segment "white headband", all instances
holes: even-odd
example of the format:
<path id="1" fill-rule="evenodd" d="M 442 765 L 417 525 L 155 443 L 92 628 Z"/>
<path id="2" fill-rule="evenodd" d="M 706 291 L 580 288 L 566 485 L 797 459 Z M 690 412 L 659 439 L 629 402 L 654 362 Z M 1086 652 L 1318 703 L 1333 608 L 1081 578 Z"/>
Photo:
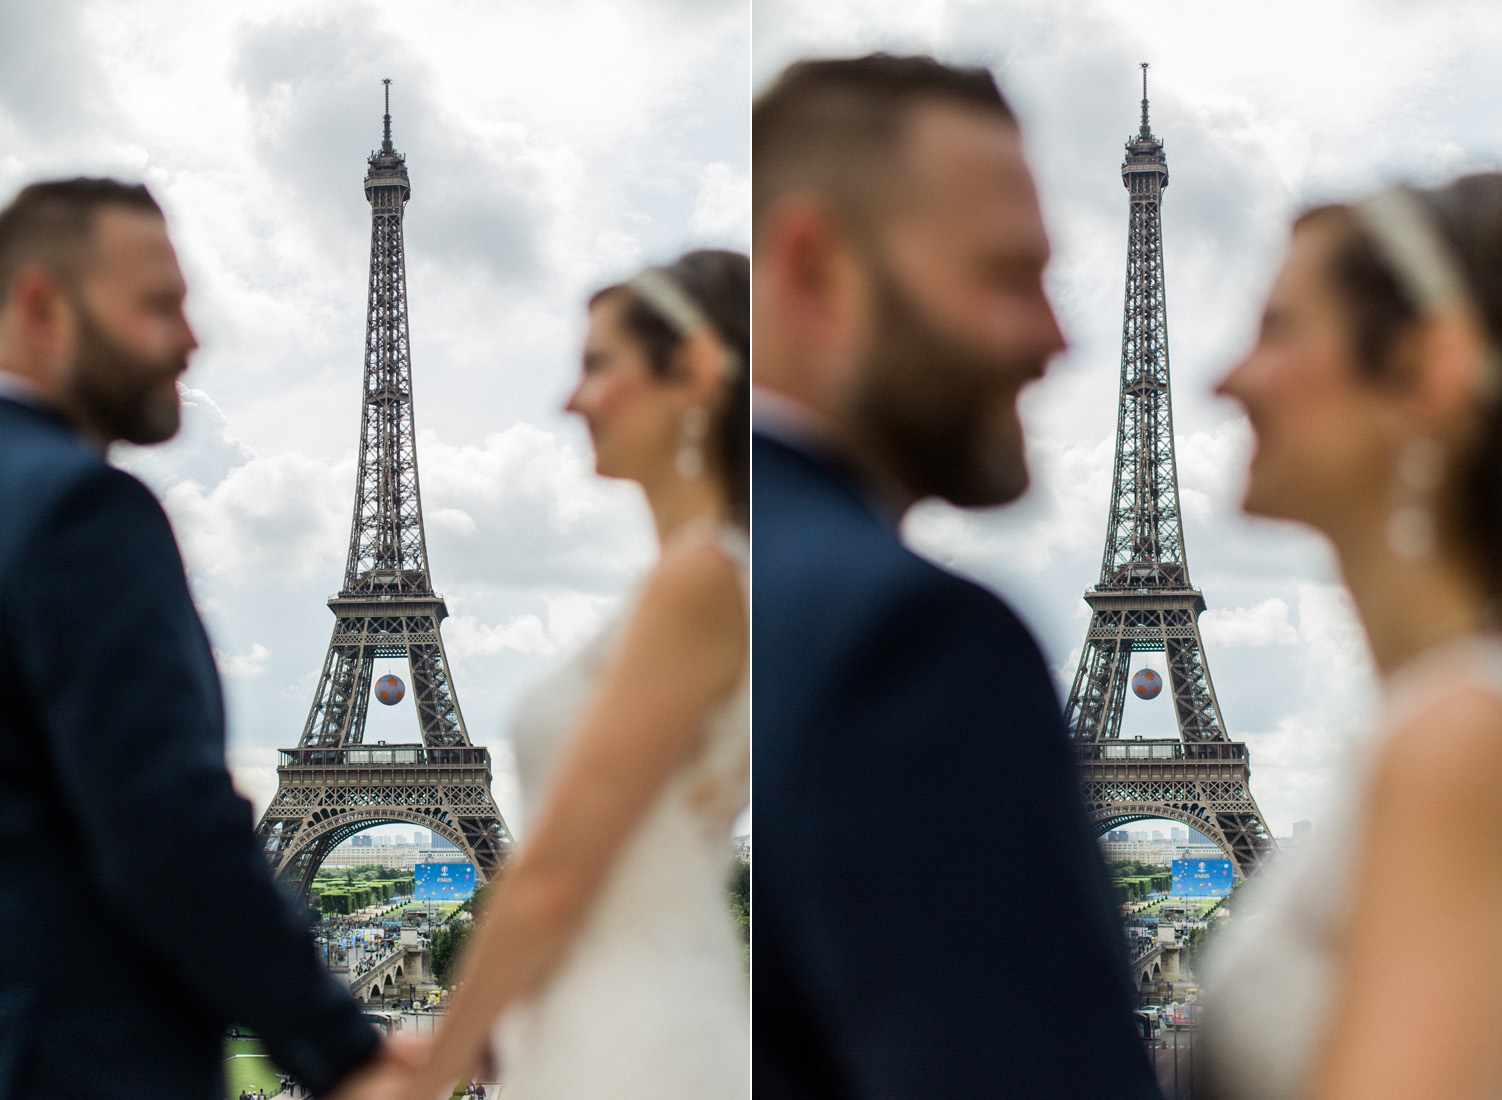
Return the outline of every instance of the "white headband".
<path id="1" fill-rule="evenodd" d="M 1431 211 L 1410 187 L 1394 187 L 1354 204 L 1351 208 L 1403 290 L 1417 303 L 1420 313 L 1427 316 L 1458 312 L 1468 313 L 1480 330 L 1485 347 L 1480 383 L 1483 397 L 1490 400 L 1502 393 L 1502 359 L 1486 331 L 1480 312 L 1451 248 L 1438 231 Z"/>
<path id="2" fill-rule="evenodd" d="M 728 380 L 739 374 L 740 356 L 728 346 L 701 307 L 673 276 L 661 268 L 647 268 L 626 282 L 624 287 L 643 301 L 681 337 L 688 338 L 701 331 L 709 331 L 725 348 L 725 373 Z"/>
<path id="3" fill-rule="evenodd" d="M 1416 301 L 1421 312 L 1428 314 L 1463 308 L 1474 308 L 1471 295 L 1447 245 L 1440 236 L 1426 207 L 1410 188 L 1395 187 L 1356 203 L 1353 210 L 1402 286 Z"/>

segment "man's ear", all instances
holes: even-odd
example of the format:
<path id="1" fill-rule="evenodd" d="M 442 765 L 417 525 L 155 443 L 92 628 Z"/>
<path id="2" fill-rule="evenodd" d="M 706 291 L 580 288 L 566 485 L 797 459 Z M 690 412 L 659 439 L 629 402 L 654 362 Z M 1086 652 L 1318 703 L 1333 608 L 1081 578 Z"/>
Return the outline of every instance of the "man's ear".
<path id="1" fill-rule="evenodd" d="M 812 196 L 791 196 L 766 216 L 766 227 L 759 240 L 756 263 L 766 265 L 770 277 L 763 284 L 775 300 L 770 304 L 793 322 L 808 339 L 824 340 L 848 323 L 855 280 L 861 269 L 847 229 L 826 203 Z"/>
<path id="2" fill-rule="evenodd" d="M 13 280 L 5 307 L 14 333 L 38 358 L 50 360 L 60 356 L 72 338 L 74 319 L 72 305 L 57 276 L 39 266 L 29 266 L 22 269 Z"/>

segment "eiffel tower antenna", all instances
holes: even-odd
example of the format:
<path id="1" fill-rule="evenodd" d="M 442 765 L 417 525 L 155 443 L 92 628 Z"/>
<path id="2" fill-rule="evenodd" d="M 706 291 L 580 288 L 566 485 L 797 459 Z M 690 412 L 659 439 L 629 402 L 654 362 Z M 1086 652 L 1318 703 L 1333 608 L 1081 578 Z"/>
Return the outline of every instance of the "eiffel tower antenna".
<path id="1" fill-rule="evenodd" d="M 1140 66 L 1142 71 L 1143 96 L 1141 102 L 1141 127 L 1139 133 L 1141 137 L 1151 139 L 1151 134 L 1149 123 L 1149 103 L 1147 89 L 1147 72 L 1150 66 L 1148 62 L 1141 62 Z"/>
<path id="2" fill-rule="evenodd" d="M 391 81 L 388 77 L 382 80 L 384 86 L 385 106 L 385 113 L 383 119 L 383 134 L 382 153 L 393 153 L 391 133 L 390 98 L 390 89 Z"/>
<path id="3" fill-rule="evenodd" d="M 1229 740 L 1212 684 L 1197 623 L 1206 606 L 1202 593 L 1190 583 L 1179 502 L 1172 421 L 1161 225 L 1161 198 L 1169 180 L 1163 145 L 1149 129 L 1144 62 L 1141 128 L 1128 142 L 1121 175 L 1131 198 L 1116 449 L 1109 515 L 1099 583 L 1084 595 L 1093 613 L 1064 715 L 1079 765 L 1085 800 L 1098 833 L 1151 817 L 1170 819 L 1199 831 L 1227 853 L 1243 877 L 1275 846 L 1249 788 L 1249 761 L 1246 745 Z M 1122 741 L 1120 733 L 1133 653 L 1164 652 L 1177 727 L 1170 737 Z"/>
<path id="4" fill-rule="evenodd" d="M 430 580 L 419 489 L 409 345 L 402 216 L 411 191 L 405 160 L 392 146 L 388 78 L 382 147 L 369 156 L 364 188 L 372 216 L 360 445 L 351 533 L 342 588 L 328 603 L 337 619 L 315 695 L 298 747 L 280 751 L 279 788 L 257 829 L 277 876 L 305 897 L 320 863 L 336 845 L 374 824 L 416 824 L 450 841 L 476 868 L 477 881 L 489 881 L 501 868 L 512 839 L 490 793 L 492 773 L 488 749 L 471 745 L 458 704 L 438 627 L 449 612 Z M 366 746 L 364 732 L 376 658 L 407 660 L 420 741 Z"/>

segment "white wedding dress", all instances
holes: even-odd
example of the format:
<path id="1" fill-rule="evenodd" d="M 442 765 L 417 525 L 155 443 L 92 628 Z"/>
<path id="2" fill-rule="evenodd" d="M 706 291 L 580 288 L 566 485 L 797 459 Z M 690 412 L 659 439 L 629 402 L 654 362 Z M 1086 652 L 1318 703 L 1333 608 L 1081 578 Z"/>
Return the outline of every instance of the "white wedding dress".
<path id="1" fill-rule="evenodd" d="M 746 1100 L 750 1092 L 748 986 L 725 890 L 731 865 L 730 828 L 748 801 L 749 685 L 744 676 L 735 692 L 707 720 L 701 748 L 669 781 L 621 851 L 579 932 L 541 988 L 508 1009 L 495 1029 L 505 1100 Z M 595 693 L 635 601 L 629 604 L 598 636 L 535 687 L 518 708 L 513 735 L 525 815 L 535 821 L 583 709 Z M 744 594 L 748 552 L 744 533 L 729 529 L 697 536 L 713 539 L 739 566 Z"/>
<path id="2" fill-rule="evenodd" d="M 1479 686 L 1502 697 L 1502 638 L 1472 636 L 1428 650 L 1393 674 L 1383 686 L 1383 715 L 1372 738 L 1356 746 L 1348 762 L 1346 795 L 1312 845 L 1287 864 L 1273 866 L 1248 886 L 1241 907 L 1250 912 L 1222 935 L 1204 966 L 1204 1045 L 1214 1100 L 1296 1100 L 1305 1093 L 1334 1002 L 1336 954 L 1350 915 L 1357 865 L 1362 853 L 1369 768 L 1386 735 L 1458 688 Z"/>

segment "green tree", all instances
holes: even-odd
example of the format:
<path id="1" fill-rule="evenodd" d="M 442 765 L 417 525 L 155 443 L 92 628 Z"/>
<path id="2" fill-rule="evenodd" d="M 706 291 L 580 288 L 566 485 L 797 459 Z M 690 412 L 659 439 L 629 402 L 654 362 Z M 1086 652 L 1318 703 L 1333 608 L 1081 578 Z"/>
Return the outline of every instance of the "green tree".
<path id="1" fill-rule="evenodd" d="M 731 910 L 743 944 L 749 944 L 750 934 L 751 884 L 750 863 L 737 861 L 731 875 L 728 889 Z"/>
<path id="2" fill-rule="evenodd" d="M 455 913 L 468 913 L 477 918 L 483 911 L 488 884 L 480 883 L 475 886 L 473 894 L 456 908 Z"/>
<path id="3" fill-rule="evenodd" d="M 455 973 L 471 929 L 470 923 L 451 921 L 434 930 L 429 940 L 430 960 L 434 977 L 438 984 L 447 986 Z"/>

